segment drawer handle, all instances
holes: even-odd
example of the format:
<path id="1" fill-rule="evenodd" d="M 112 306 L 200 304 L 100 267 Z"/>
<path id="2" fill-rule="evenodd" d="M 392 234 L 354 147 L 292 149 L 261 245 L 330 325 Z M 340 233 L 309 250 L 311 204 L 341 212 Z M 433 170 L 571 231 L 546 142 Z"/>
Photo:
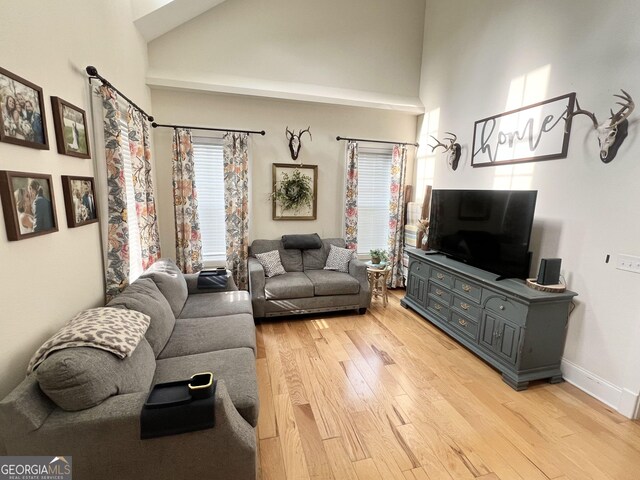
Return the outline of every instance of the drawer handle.
<path id="1" fill-rule="evenodd" d="M 463 310 L 468 311 L 470 307 L 470 305 L 465 303 L 460 303 L 460 306 Z"/>
<path id="2" fill-rule="evenodd" d="M 434 306 L 434 308 L 438 311 L 439 311 L 443 308 L 442 307 L 441 305 L 436 303 Z"/>
<path id="3" fill-rule="evenodd" d="M 437 288 L 435 292 L 437 296 L 442 296 L 443 292 L 442 290 L 438 289 Z"/>
<path id="4" fill-rule="evenodd" d="M 440 273 L 436 273 L 438 274 L 436 275 L 438 279 L 443 280 L 445 278 L 444 274 Z"/>
<path id="5" fill-rule="evenodd" d="M 501 332 L 503 331 L 495 331 L 493 335 L 495 337 L 493 338 L 500 339 L 503 333 Z"/>
<path id="6" fill-rule="evenodd" d="M 462 287 L 463 291 L 468 292 L 471 290 L 471 286 L 466 284 L 463 284 Z"/>
<path id="7" fill-rule="evenodd" d="M 463 319 L 459 319 L 458 322 L 461 326 L 466 326 L 468 322 L 467 321 Z"/>

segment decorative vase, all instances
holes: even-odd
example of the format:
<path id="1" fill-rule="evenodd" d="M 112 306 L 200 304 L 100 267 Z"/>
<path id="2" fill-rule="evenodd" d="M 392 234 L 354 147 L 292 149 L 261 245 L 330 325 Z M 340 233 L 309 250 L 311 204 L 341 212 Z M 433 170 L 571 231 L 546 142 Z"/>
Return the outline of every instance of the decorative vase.
<path id="1" fill-rule="evenodd" d="M 379 264 L 381 260 L 380 257 L 373 257 L 372 255 L 371 259 L 371 263 L 374 264 Z"/>
<path id="2" fill-rule="evenodd" d="M 422 237 L 421 242 L 421 249 L 427 251 L 425 250 L 429 250 L 428 245 L 428 241 L 427 236 L 425 233 Z"/>

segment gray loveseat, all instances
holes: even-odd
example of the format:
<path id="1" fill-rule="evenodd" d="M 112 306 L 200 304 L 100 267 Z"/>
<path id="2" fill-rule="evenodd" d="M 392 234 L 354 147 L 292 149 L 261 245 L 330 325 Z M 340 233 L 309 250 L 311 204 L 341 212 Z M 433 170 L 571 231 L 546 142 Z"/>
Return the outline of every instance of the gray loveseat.
<path id="1" fill-rule="evenodd" d="M 7 455 L 72 455 L 74 479 L 171 479 L 194 478 L 221 479 L 256 479 L 256 442 L 255 431 L 258 415 L 258 395 L 255 366 L 255 329 L 249 295 L 232 285 L 222 292 L 204 293 L 196 289 L 197 275 L 182 275 L 171 261 L 161 260 L 111 302 L 107 306 L 137 310 L 152 317 L 149 329 L 130 357 L 120 360 L 109 352 L 87 347 L 68 348 L 53 353 L 0 403 L 0 440 Z M 215 396 L 215 428 L 145 440 L 140 439 L 140 413 L 151 386 L 157 383 L 188 379 L 193 374 L 210 370 L 218 381 Z"/>
<path id="2" fill-rule="evenodd" d="M 345 240 L 338 238 L 322 239 L 322 247 L 314 249 L 285 249 L 282 240 L 254 240 L 249 251 L 249 287 L 255 318 L 331 311 L 356 309 L 363 314 L 370 305 L 370 288 L 367 277 L 366 264 L 356 259 L 349 261 L 348 273 L 333 271 L 324 269 L 331 245 L 345 249 Z M 285 274 L 267 278 L 261 265 L 254 255 L 278 249 Z"/>

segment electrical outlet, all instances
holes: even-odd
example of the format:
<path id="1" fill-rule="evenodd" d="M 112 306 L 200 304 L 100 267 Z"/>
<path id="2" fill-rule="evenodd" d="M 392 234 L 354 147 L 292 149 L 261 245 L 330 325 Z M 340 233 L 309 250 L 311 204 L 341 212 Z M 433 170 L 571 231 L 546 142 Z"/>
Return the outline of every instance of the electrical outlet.
<path id="1" fill-rule="evenodd" d="M 628 271 L 636 273 L 640 273 L 640 257 L 636 256 L 629 255 L 623 254 L 617 254 L 616 269 Z"/>

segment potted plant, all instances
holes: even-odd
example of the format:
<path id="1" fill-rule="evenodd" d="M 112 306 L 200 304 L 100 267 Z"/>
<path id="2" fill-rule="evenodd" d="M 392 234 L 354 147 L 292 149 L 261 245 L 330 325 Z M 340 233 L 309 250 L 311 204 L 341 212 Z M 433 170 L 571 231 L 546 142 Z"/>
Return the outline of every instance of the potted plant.
<path id="1" fill-rule="evenodd" d="M 384 261 L 388 260 L 388 254 L 386 250 L 382 249 L 371 249 L 370 252 L 371 260 L 372 264 L 380 264 L 382 260 L 383 261 Z"/>

